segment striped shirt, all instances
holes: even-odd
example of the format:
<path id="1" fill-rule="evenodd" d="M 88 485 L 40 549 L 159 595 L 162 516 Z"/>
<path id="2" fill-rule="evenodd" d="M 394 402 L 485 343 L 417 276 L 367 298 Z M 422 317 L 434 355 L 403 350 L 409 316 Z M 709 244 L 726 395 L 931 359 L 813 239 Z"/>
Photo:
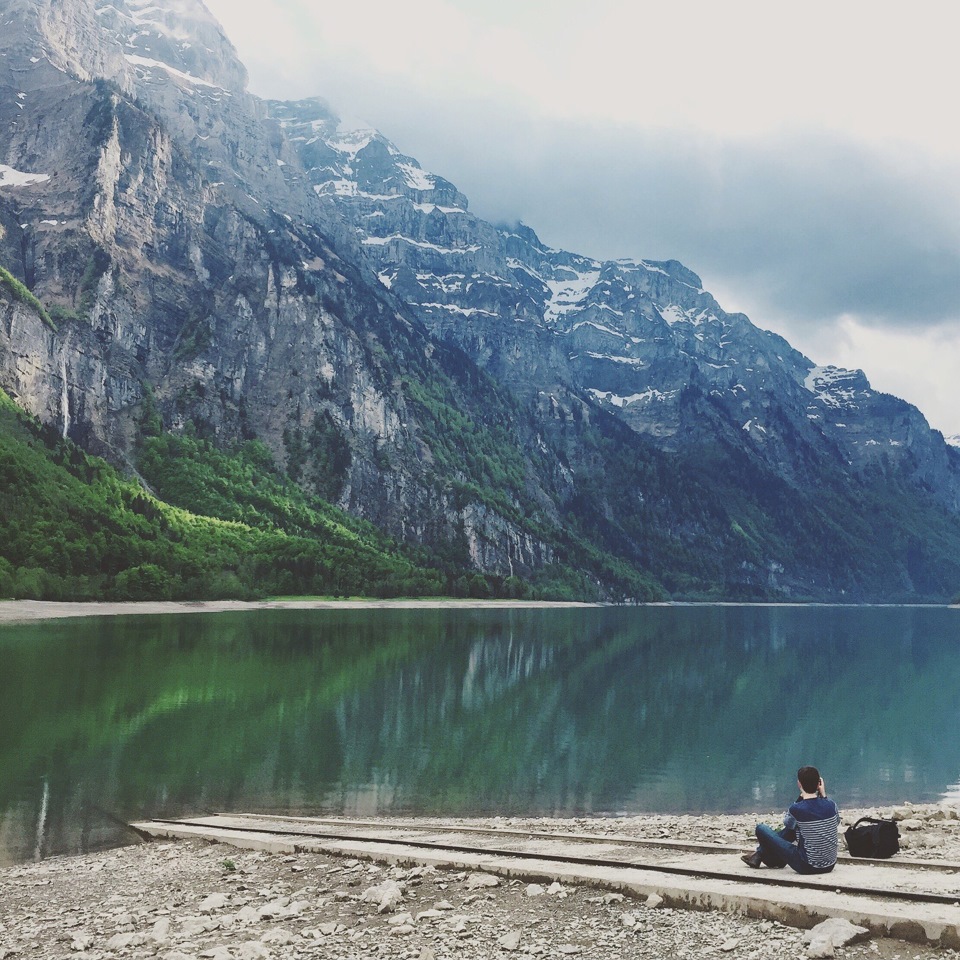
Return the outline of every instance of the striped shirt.
<path id="1" fill-rule="evenodd" d="M 836 863 L 838 851 L 838 832 L 840 817 L 836 803 L 826 796 L 799 800 L 789 808 L 789 815 L 795 822 L 798 839 L 798 847 L 801 855 L 812 868 L 825 870 L 833 867 Z"/>

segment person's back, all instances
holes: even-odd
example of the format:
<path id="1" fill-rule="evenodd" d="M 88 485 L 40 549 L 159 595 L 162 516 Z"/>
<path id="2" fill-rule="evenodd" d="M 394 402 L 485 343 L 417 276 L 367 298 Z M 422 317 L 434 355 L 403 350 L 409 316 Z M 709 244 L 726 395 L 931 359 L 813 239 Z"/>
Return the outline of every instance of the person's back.
<path id="1" fill-rule="evenodd" d="M 816 870 L 824 870 L 832 867 L 836 863 L 838 852 L 838 830 L 840 822 L 839 812 L 835 802 L 827 796 L 815 796 L 817 797 L 800 799 L 789 808 L 789 814 L 795 822 L 799 852 L 810 867 Z"/>

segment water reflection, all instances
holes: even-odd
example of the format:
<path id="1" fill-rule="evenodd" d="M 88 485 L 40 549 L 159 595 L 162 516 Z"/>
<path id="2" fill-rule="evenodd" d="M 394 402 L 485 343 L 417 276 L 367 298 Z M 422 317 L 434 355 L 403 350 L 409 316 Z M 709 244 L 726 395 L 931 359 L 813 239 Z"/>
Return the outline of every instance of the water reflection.
<path id="1" fill-rule="evenodd" d="M 960 746 L 950 734 L 960 719 L 960 622 L 957 611 L 925 609 L 740 608 L 736 607 L 563 611 L 402 611 L 282 612 L 87 621 L 0 629 L 0 860 L 20 860 L 116 842 L 117 833 L 107 814 L 128 818 L 230 809 L 284 812 L 559 813 L 627 811 L 730 811 L 779 807 L 797 764 L 815 761 L 842 804 L 932 800 L 956 791 Z"/>

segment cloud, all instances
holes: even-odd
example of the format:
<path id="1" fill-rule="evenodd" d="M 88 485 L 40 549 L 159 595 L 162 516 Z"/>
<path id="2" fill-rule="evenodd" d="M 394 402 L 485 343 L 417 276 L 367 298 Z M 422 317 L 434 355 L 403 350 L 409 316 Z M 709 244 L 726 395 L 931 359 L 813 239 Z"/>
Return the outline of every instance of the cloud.
<path id="1" fill-rule="evenodd" d="M 602 257 L 636 256 L 679 259 L 708 280 L 713 279 L 761 314 L 790 318 L 793 325 L 824 323 L 851 313 L 867 324 L 920 328 L 960 319 L 960 205 L 954 169 L 935 169 L 913 154 L 871 151 L 857 144 L 821 134 L 730 140 L 666 132 L 641 134 L 607 127 L 526 123 L 504 130 L 505 119 L 487 117 L 478 149 L 466 149 L 447 123 L 442 140 L 425 128 L 410 131 L 418 143 L 471 198 L 476 212 L 496 219 L 522 218 L 553 244 Z"/>
<path id="2" fill-rule="evenodd" d="M 274 0 L 265 30 L 262 2 L 208 0 L 249 64 L 255 92 L 279 97 L 322 96 L 346 114 L 363 118 L 466 192 L 477 212 L 493 219 L 524 220 L 556 245 L 597 256 L 677 258 L 754 312 L 795 326 L 825 324 L 843 314 L 857 315 L 865 324 L 925 327 L 960 319 L 960 150 L 939 154 L 928 144 L 907 149 L 864 137 L 887 121 L 904 130 L 906 105 L 929 119 L 942 108 L 937 85 L 924 82 L 943 65 L 929 50 L 917 59 L 902 52 L 896 69 L 881 54 L 918 26 L 912 21 L 863 17 L 831 8 L 831 29 L 824 37 L 820 22 L 753 0 L 733 0 L 723 7 L 694 0 L 629 8 L 613 0 L 598 0 L 588 8 L 573 0 L 475 4 L 454 0 L 412 0 L 401 7 L 388 3 L 315 5 L 304 0 Z M 835 53 L 810 70 L 811 55 L 818 50 Z M 938 49 L 945 42 L 938 33 L 928 39 Z M 772 30 L 782 42 L 761 42 Z"/>
<path id="3" fill-rule="evenodd" d="M 318 7 L 303 0 L 278 0 L 270 5 L 270 29 L 264 30 L 262 5 L 243 0 L 208 0 L 248 64 L 255 93 L 279 97 L 324 96 L 342 114 L 364 118 L 431 170 L 452 180 L 469 196 L 473 210 L 488 219 L 527 222 L 551 245 L 603 258 L 630 256 L 680 260 L 697 273 L 726 309 L 746 312 L 758 325 L 778 331 L 814 359 L 877 370 L 904 367 L 902 379 L 883 379 L 914 403 L 931 392 L 920 382 L 933 371 L 954 382 L 939 357 L 955 355 L 960 336 L 960 144 L 950 123 L 949 87 L 940 75 L 952 61 L 943 52 L 954 33 L 935 30 L 936 17 L 922 21 L 931 49 L 900 44 L 917 23 L 832 12 L 831 31 L 822 32 L 821 20 L 752 0 L 736 0 L 720 7 L 690 0 L 634 10 L 612 0 L 598 0 L 588 8 L 572 0 L 530 0 L 529 4 L 435 0 Z M 924 401 L 946 411 L 947 400 Z"/>

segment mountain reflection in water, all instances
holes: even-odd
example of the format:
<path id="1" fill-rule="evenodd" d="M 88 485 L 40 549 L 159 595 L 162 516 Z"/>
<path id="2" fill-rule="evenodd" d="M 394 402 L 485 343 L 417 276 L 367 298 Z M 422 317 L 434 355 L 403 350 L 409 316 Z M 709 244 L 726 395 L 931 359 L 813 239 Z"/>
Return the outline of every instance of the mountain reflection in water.
<path id="1" fill-rule="evenodd" d="M 795 767 L 810 761 L 819 765 L 841 806 L 941 798 L 960 780 L 960 745 L 953 734 L 960 720 L 960 611 L 933 608 L 661 607 L 570 610 L 408 610 L 280 611 L 59 622 L 0 628 L 0 863 L 88 849 L 118 841 L 110 815 L 128 818 L 233 810 L 287 813 L 556 814 L 627 812 L 769 811 L 788 803 Z"/>

